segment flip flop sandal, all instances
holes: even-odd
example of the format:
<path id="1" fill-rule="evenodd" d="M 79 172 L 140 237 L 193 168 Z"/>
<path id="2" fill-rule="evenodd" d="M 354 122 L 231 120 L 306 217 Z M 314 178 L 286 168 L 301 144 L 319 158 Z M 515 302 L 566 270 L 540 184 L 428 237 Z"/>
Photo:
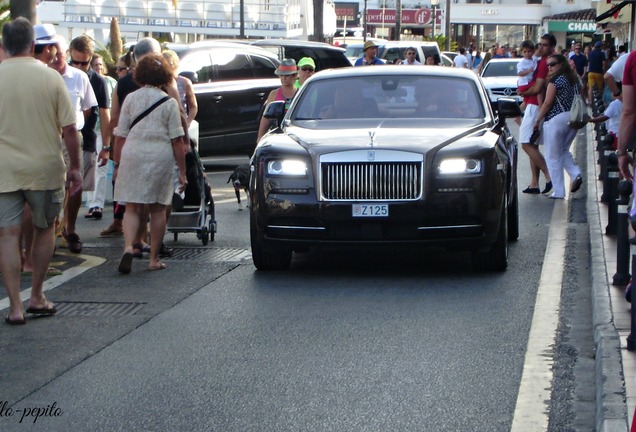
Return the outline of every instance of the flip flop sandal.
<path id="1" fill-rule="evenodd" d="M 119 273 L 128 274 L 131 272 L 132 268 L 132 264 L 134 257 L 132 252 L 126 252 L 122 255 L 118 268 Z"/>

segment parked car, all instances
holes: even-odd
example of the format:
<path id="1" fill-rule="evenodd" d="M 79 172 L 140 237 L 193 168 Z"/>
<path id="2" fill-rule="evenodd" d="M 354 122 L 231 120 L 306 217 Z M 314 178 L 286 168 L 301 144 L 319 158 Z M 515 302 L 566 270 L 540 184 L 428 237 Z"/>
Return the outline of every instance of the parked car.
<path id="1" fill-rule="evenodd" d="M 191 79 L 195 85 L 193 86 L 198 105 L 196 120 L 199 124 L 199 152 L 201 156 L 238 155 L 251 155 L 256 145 L 260 111 L 271 90 L 280 87 L 280 80 L 274 73 L 279 64 L 278 58 L 265 50 L 245 44 L 213 41 L 203 41 L 190 44 L 169 44 L 165 47 L 173 50 L 180 56 L 179 73 Z"/>
<path id="2" fill-rule="evenodd" d="M 503 271 L 507 265 L 508 240 L 516 240 L 519 234 L 517 181 L 517 145 L 504 120 L 521 114 L 514 100 L 499 100 L 499 117 L 493 114 L 486 92 L 478 76 L 473 71 L 442 67 L 389 66 L 374 68 L 348 68 L 322 72 L 309 79 L 299 91 L 285 115 L 283 102 L 272 102 L 266 108 L 264 117 L 277 120 L 280 126 L 263 136 L 251 160 L 250 205 L 250 231 L 253 262 L 258 270 L 279 270 L 289 267 L 294 252 L 318 245 L 334 247 L 393 245 L 438 245 L 471 250 L 478 268 Z"/>
<path id="3" fill-rule="evenodd" d="M 522 98 L 517 93 L 517 63 L 522 59 L 518 58 L 494 58 L 487 63 L 482 70 L 480 75 L 487 91 L 492 104 L 496 106 L 497 100 L 502 97 L 507 98 L 512 98 L 521 104 Z"/>
<path id="4" fill-rule="evenodd" d="M 379 46 L 378 53 L 378 57 L 389 64 L 393 63 L 396 58 L 405 59 L 405 50 L 411 47 L 416 48 L 416 59 L 424 65 L 426 57 L 433 55 L 437 55 L 441 58 L 441 53 L 437 42 L 419 41 L 382 41 L 382 43 L 377 43 Z"/>
<path id="5" fill-rule="evenodd" d="M 333 68 L 348 67 L 350 63 L 345 55 L 345 49 L 319 42 L 284 39 L 264 39 L 252 42 L 252 45 L 260 47 L 268 50 L 278 57 L 279 61 L 285 58 L 292 58 L 297 62 L 304 57 L 310 57 L 315 61 L 317 71 Z"/>
<path id="6" fill-rule="evenodd" d="M 345 43 L 340 44 L 339 46 L 344 48 L 346 57 L 347 57 L 352 65 L 354 65 L 356 60 L 364 55 L 363 48 L 365 41 L 361 38 L 347 38 Z M 386 41 L 382 39 L 367 38 L 367 42 L 370 40 L 377 44 L 381 44 Z"/>
<path id="7" fill-rule="evenodd" d="M 452 59 L 443 53 L 441 55 L 441 65 L 448 67 L 453 67 L 454 65 L 454 63 Z"/>

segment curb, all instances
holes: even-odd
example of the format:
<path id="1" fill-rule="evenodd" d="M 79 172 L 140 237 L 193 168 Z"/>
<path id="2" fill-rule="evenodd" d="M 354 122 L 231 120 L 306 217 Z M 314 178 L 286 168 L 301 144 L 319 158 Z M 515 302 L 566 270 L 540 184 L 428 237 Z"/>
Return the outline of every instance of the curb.
<path id="1" fill-rule="evenodd" d="M 592 320 L 596 353 L 595 362 L 596 408 L 596 431 L 601 432 L 609 431 L 628 432 L 628 423 L 625 387 L 619 334 L 615 326 L 610 298 L 608 274 L 603 238 L 604 234 L 601 227 L 598 181 L 597 164 L 594 159 L 595 153 L 592 149 L 593 139 L 586 139 L 587 151 L 587 213 L 590 243 L 592 290 Z M 588 131 L 587 138 L 591 137 L 592 133 Z"/>

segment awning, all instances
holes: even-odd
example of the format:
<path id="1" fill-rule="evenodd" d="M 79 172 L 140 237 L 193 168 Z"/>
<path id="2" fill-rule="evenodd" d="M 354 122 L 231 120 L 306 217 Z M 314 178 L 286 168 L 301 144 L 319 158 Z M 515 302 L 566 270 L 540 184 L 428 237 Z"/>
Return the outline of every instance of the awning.
<path id="1" fill-rule="evenodd" d="M 630 2 L 631 1 L 624 1 L 614 6 L 607 11 L 596 17 L 595 21 L 597 22 L 610 18 L 619 12 L 623 7 L 627 6 Z"/>

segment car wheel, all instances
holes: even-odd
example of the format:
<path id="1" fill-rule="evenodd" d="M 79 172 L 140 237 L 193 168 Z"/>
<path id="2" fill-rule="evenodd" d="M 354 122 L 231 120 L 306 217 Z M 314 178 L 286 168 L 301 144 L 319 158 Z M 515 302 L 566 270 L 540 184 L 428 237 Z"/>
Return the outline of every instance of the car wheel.
<path id="1" fill-rule="evenodd" d="M 292 253 L 292 249 L 272 246 L 267 244 L 262 234 L 256 226 L 255 217 L 251 211 L 250 224 L 250 239 L 253 263 L 257 269 L 261 271 L 284 270 L 288 269 L 291 263 Z"/>
<path id="2" fill-rule="evenodd" d="M 496 242 L 488 252 L 475 252 L 473 255 L 473 262 L 476 268 L 483 271 L 503 271 L 507 268 L 508 246 L 508 240 L 509 236 L 508 231 L 508 225 L 507 198 L 504 202 L 500 219 L 499 228 Z"/>

